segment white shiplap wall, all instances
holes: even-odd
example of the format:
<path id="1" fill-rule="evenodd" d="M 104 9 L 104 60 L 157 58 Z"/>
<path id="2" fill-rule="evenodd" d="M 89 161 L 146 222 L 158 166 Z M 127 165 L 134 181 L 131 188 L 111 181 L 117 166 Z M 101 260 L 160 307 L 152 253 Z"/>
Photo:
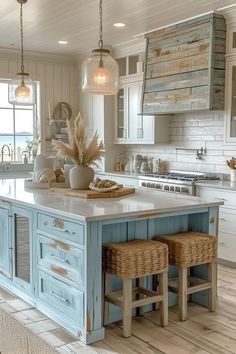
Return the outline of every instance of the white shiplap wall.
<path id="1" fill-rule="evenodd" d="M 41 131 L 42 141 L 47 142 L 42 145 L 42 152 L 47 152 L 49 155 L 51 151 L 51 145 L 49 140 L 45 140 L 51 138 L 51 131 L 48 116 L 48 102 L 50 102 L 51 110 L 52 111 L 56 104 L 61 101 L 67 101 L 72 107 L 74 117 L 77 113 L 79 104 L 78 100 L 79 94 L 79 83 L 77 66 L 75 58 L 66 56 L 61 56 L 49 54 L 33 53 L 25 53 L 25 68 L 29 73 L 32 79 L 40 81 L 41 109 Z M 2 49 L 0 49 L 0 78 L 11 78 L 15 77 L 20 68 L 20 59 L 19 52 Z"/>
<path id="2" fill-rule="evenodd" d="M 160 145 L 148 146 L 126 146 L 123 150 L 126 157 L 138 153 L 154 157 L 154 159 L 160 158 L 166 162 L 166 167 L 170 169 L 219 173 L 229 174 L 230 170 L 226 165 L 225 161 L 233 156 L 236 156 L 236 145 L 228 144 L 229 145 L 224 144 L 224 126 L 225 112 L 217 112 L 203 111 L 205 112 L 178 114 L 174 115 L 170 118 L 169 143 Z M 176 147 L 191 148 L 196 149 L 202 147 L 206 149 L 206 154 L 201 161 L 196 158 L 196 152 L 194 151 L 180 150 L 176 151 Z"/>

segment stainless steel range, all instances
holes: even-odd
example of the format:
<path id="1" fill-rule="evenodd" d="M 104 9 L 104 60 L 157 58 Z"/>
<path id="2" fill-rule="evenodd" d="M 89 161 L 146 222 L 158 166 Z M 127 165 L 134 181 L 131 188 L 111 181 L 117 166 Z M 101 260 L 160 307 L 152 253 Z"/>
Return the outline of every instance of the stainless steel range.
<path id="1" fill-rule="evenodd" d="M 144 188 L 150 188 L 156 190 L 160 190 L 173 193 L 181 193 L 189 195 L 195 195 L 195 187 L 194 182 L 198 181 L 209 180 L 217 180 L 220 178 L 212 174 L 197 173 L 193 172 L 175 171 L 168 171 L 170 172 L 152 173 L 145 174 L 139 177 L 139 187 Z"/>

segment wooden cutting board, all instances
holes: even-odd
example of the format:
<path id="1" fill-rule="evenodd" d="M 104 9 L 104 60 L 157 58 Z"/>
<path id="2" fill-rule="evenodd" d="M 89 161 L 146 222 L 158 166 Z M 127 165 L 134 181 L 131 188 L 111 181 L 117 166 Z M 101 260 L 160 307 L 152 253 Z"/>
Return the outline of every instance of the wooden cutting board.
<path id="1" fill-rule="evenodd" d="M 66 188 L 51 188 L 49 189 L 55 192 L 61 192 L 68 196 L 73 196 L 81 198 L 89 199 L 106 198 L 110 198 L 119 197 L 135 193 L 135 188 L 124 187 L 113 191 L 101 193 L 102 192 L 97 192 L 90 190 L 74 190 Z"/>

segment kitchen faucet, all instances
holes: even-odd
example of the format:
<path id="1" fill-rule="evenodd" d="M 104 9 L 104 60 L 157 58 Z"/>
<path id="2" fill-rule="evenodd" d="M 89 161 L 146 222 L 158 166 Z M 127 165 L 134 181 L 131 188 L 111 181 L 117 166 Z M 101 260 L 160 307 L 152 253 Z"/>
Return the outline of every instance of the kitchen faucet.
<path id="1" fill-rule="evenodd" d="M 201 148 L 196 150 L 196 159 L 202 159 L 203 154 L 204 156 L 204 150 L 202 146 Z"/>
<path id="2" fill-rule="evenodd" d="M 1 160 L 3 165 L 4 159 L 4 148 L 7 147 L 9 154 L 8 156 L 10 157 L 11 155 L 11 153 L 9 145 L 5 144 L 4 144 L 1 149 Z"/>

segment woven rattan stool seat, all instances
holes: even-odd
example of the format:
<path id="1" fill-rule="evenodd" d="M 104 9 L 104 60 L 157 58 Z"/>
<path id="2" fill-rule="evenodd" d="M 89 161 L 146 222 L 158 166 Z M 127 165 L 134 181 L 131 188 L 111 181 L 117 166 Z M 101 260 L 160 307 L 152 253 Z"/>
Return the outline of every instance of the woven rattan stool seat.
<path id="1" fill-rule="evenodd" d="M 174 265 L 180 267 L 189 267 L 202 264 L 209 263 L 216 260 L 217 256 L 217 249 L 216 238 L 210 235 L 198 232 L 184 232 L 176 234 L 164 235 L 155 237 L 154 239 L 160 242 L 167 244 L 169 248 L 169 264 Z"/>
<path id="2" fill-rule="evenodd" d="M 148 240 L 136 240 L 128 242 L 105 244 L 103 247 L 103 270 L 108 273 L 112 274 L 121 278 L 139 278 L 144 276 L 166 272 L 168 268 L 168 246 L 159 242 Z"/>
<path id="3" fill-rule="evenodd" d="M 122 243 L 111 243 L 103 245 L 103 260 L 104 282 L 104 322 L 106 325 L 109 321 L 109 303 L 121 307 L 123 316 L 123 334 L 126 338 L 131 335 L 131 329 L 133 310 L 135 308 L 139 309 L 139 314 L 142 314 L 144 306 L 159 303 L 160 309 L 160 323 L 164 328 L 168 323 L 168 247 L 166 244 L 150 240 L 136 240 Z M 144 278 L 150 275 L 155 275 L 159 280 L 159 286 L 154 289 L 150 289 Z M 123 290 L 112 290 L 112 283 L 113 275 L 122 279 Z M 136 286 L 133 288 L 134 282 Z"/>
<path id="4" fill-rule="evenodd" d="M 179 319 L 184 322 L 187 318 L 187 301 L 192 299 L 191 295 L 203 291 L 208 291 L 208 309 L 215 312 L 216 304 L 217 271 L 216 273 L 217 265 L 216 261 L 217 257 L 217 248 L 216 237 L 204 233 L 196 232 L 183 232 L 177 234 L 163 235 L 155 237 L 154 239 L 160 242 L 167 244 L 169 249 L 169 264 L 177 267 L 178 271 L 177 284 L 172 282 L 176 282 L 175 277 L 169 277 L 169 284 L 168 288 L 170 292 L 175 292 L 178 296 Z M 199 278 L 197 273 L 194 272 L 194 266 L 207 264 L 207 278 Z M 192 267 L 191 272 L 188 268 Z"/>

